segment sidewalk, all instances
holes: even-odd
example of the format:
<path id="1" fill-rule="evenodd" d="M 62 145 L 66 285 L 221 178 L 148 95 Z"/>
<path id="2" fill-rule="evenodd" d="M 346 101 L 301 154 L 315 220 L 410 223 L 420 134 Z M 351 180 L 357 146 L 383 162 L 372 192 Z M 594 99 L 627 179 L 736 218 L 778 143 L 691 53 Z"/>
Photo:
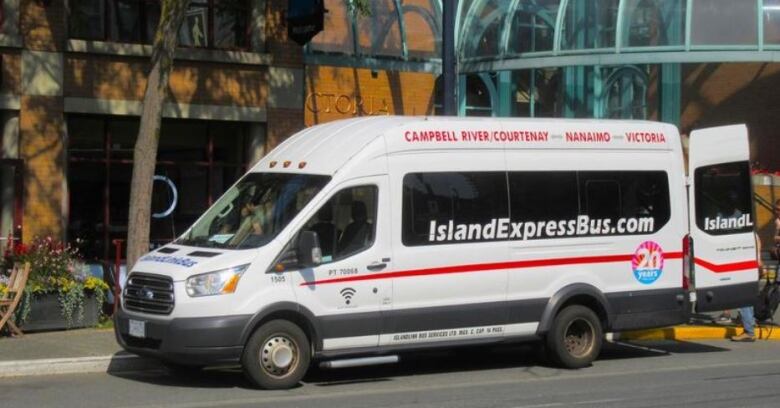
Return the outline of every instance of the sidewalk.
<path id="1" fill-rule="evenodd" d="M 135 371 L 162 367 L 155 361 L 123 352 L 115 340 L 113 329 L 77 329 L 79 330 L 60 331 L 26 334 L 21 337 L 0 337 L 0 378 L 18 376 L 78 373 Z"/>
<path id="2" fill-rule="evenodd" d="M 115 339 L 113 329 L 81 329 L 77 330 L 38 333 L 30 333 L 18 338 L 0 337 L 0 378 L 6 377 L 78 373 L 117 372 L 162 369 L 161 364 L 154 360 L 140 357 L 122 351 Z M 697 325 L 683 325 L 658 329 L 624 332 L 611 336 L 613 340 L 634 340 L 638 341 L 659 340 L 691 341 L 702 340 L 724 340 L 743 331 L 735 325 L 699 324 Z M 780 326 L 772 326 L 763 325 L 756 330 L 761 340 L 780 340 Z"/>

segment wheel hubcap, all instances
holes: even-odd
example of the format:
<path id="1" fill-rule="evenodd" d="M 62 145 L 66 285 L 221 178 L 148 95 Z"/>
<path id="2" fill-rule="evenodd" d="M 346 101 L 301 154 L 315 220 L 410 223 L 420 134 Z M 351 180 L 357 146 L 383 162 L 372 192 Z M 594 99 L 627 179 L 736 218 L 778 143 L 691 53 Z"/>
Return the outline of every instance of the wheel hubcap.
<path id="1" fill-rule="evenodd" d="M 265 342 L 259 356 L 261 364 L 265 371 L 270 375 L 277 378 L 285 376 L 296 368 L 298 360 L 298 346 L 293 340 L 283 335 L 278 334 L 269 337 Z"/>
<path id="2" fill-rule="evenodd" d="M 589 321 L 582 319 L 576 319 L 569 323 L 564 332 L 564 342 L 567 352 L 571 355 L 577 358 L 581 358 L 590 354 L 594 346 L 595 330 Z"/>

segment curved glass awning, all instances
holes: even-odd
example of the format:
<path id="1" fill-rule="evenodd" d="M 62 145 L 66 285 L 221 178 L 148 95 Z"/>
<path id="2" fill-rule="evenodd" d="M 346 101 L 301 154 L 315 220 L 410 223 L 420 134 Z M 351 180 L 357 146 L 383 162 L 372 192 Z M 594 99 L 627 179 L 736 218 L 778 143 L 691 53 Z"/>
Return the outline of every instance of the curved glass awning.
<path id="1" fill-rule="evenodd" d="M 456 41 L 461 73 L 560 66 L 671 63 L 780 61 L 780 0 L 460 0 L 457 15 Z M 325 30 L 314 38 L 306 50 L 307 61 L 341 65 L 409 68 L 413 70 L 438 71 L 440 67 L 441 39 L 441 0 L 371 0 L 371 16 L 359 16 L 351 7 L 351 0 L 326 0 Z"/>
<path id="2" fill-rule="evenodd" d="M 389 63 L 407 62 L 418 63 L 423 68 L 427 67 L 433 69 L 435 64 L 440 61 L 441 49 L 441 19 L 442 13 L 440 0 L 370 0 L 371 15 L 367 16 L 360 16 L 352 6 L 352 0 L 325 0 L 326 13 L 323 31 L 312 39 L 305 49 L 307 57 L 321 58 L 325 61 L 348 57 L 369 62 L 373 60 L 383 60 Z"/>

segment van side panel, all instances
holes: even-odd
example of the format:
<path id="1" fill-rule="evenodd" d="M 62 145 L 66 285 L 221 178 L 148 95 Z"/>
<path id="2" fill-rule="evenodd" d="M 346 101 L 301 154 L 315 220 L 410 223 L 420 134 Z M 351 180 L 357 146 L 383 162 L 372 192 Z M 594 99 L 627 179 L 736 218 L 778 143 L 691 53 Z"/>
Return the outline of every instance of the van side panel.
<path id="1" fill-rule="evenodd" d="M 423 156 L 414 153 L 390 155 L 389 160 L 392 193 L 392 207 L 395 217 L 392 238 L 397 276 L 393 278 L 393 308 L 388 312 L 379 345 L 393 346 L 406 344 L 480 339 L 533 334 L 544 300 L 528 299 L 517 305 L 527 311 L 520 320 L 510 320 L 508 314 L 509 304 L 506 300 L 507 269 L 502 263 L 508 261 L 506 241 L 476 241 L 476 227 L 491 216 L 482 211 L 501 213 L 507 212 L 503 152 L 501 148 L 461 151 L 453 150 L 428 152 Z M 475 227 L 468 234 L 467 225 Z M 470 235 L 472 242 L 464 243 L 458 240 L 469 240 Z"/>
<path id="2" fill-rule="evenodd" d="M 529 201 L 525 207 L 513 204 L 513 222 L 525 221 L 535 213 L 537 225 L 527 229 L 528 233 L 548 226 L 549 222 L 565 224 L 576 220 L 574 229 L 562 234 L 556 225 L 551 225 L 553 238 L 544 233 L 509 242 L 510 260 L 521 262 L 521 267 L 509 270 L 508 279 L 508 300 L 548 298 L 559 299 L 562 295 L 557 291 L 572 285 L 585 285 L 603 295 L 603 299 L 585 290 L 582 294 L 599 303 L 604 303 L 604 319 L 608 329 L 613 331 L 666 325 L 683 321 L 682 256 L 682 238 L 685 234 L 685 200 L 683 179 L 674 152 L 662 151 L 637 152 L 521 151 L 507 152 L 510 187 L 522 188 L 523 174 L 529 181 L 540 174 L 549 175 L 550 199 L 568 200 L 580 194 L 580 201 L 574 200 L 571 205 L 580 207 L 578 216 L 561 203 L 545 202 L 545 191 L 537 190 L 534 199 L 528 199 L 519 192 L 509 194 L 514 201 Z M 649 174 L 647 183 L 615 183 L 614 192 L 619 200 L 620 209 L 618 221 L 648 218 L 632 212 L 641 207 L 638 202 L 644 198 L 641 188 L 651 189 L 657 180 L 663 179 L 667 211 L 664 225 L 654 233 L 619 234 L 613 217 L 609 229 L 595 216 L 587 220 L 586 229 L 598 228 L 583 232 L 581 218 L 588 204 L 587 189 L 592 188 L 603 195 L 612 192 L 606 187 L 616 179 L 631 182 L 633 177 Z M 657 268 L 650 268 L 654 275 L 645 277 L 641 263 L 648 252 L 654 253 Z M 536 212 L 530 204 L 556 209 Z M 521 175 L 516 182 L 511 181 L 513 173 Z M 522 214 L 522 209 L 530 210 L 530 215 Z M 578 296 L 576 290 L 565 297 Z M 539 216 L 551 217 L 539 222 Z M 571 189 L 561 196 L 561 189 Z M 603 201 L 596 203 L 605 206 L 610 203 Z M 589 177 L 588 183 L 581 180 Z"/>

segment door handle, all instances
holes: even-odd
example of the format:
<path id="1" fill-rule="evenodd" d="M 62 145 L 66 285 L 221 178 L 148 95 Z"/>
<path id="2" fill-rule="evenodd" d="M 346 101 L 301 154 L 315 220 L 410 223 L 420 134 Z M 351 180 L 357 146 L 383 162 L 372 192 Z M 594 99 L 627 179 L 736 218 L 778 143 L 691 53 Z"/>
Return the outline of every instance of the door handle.
<path id="1" fill-rule="evenodd" d="M 387 266 L 387 264 L 383 262 L 373 262 L 367 266 L 367 269 L 371 271 L 375 271 L 383 269 Z"/>

